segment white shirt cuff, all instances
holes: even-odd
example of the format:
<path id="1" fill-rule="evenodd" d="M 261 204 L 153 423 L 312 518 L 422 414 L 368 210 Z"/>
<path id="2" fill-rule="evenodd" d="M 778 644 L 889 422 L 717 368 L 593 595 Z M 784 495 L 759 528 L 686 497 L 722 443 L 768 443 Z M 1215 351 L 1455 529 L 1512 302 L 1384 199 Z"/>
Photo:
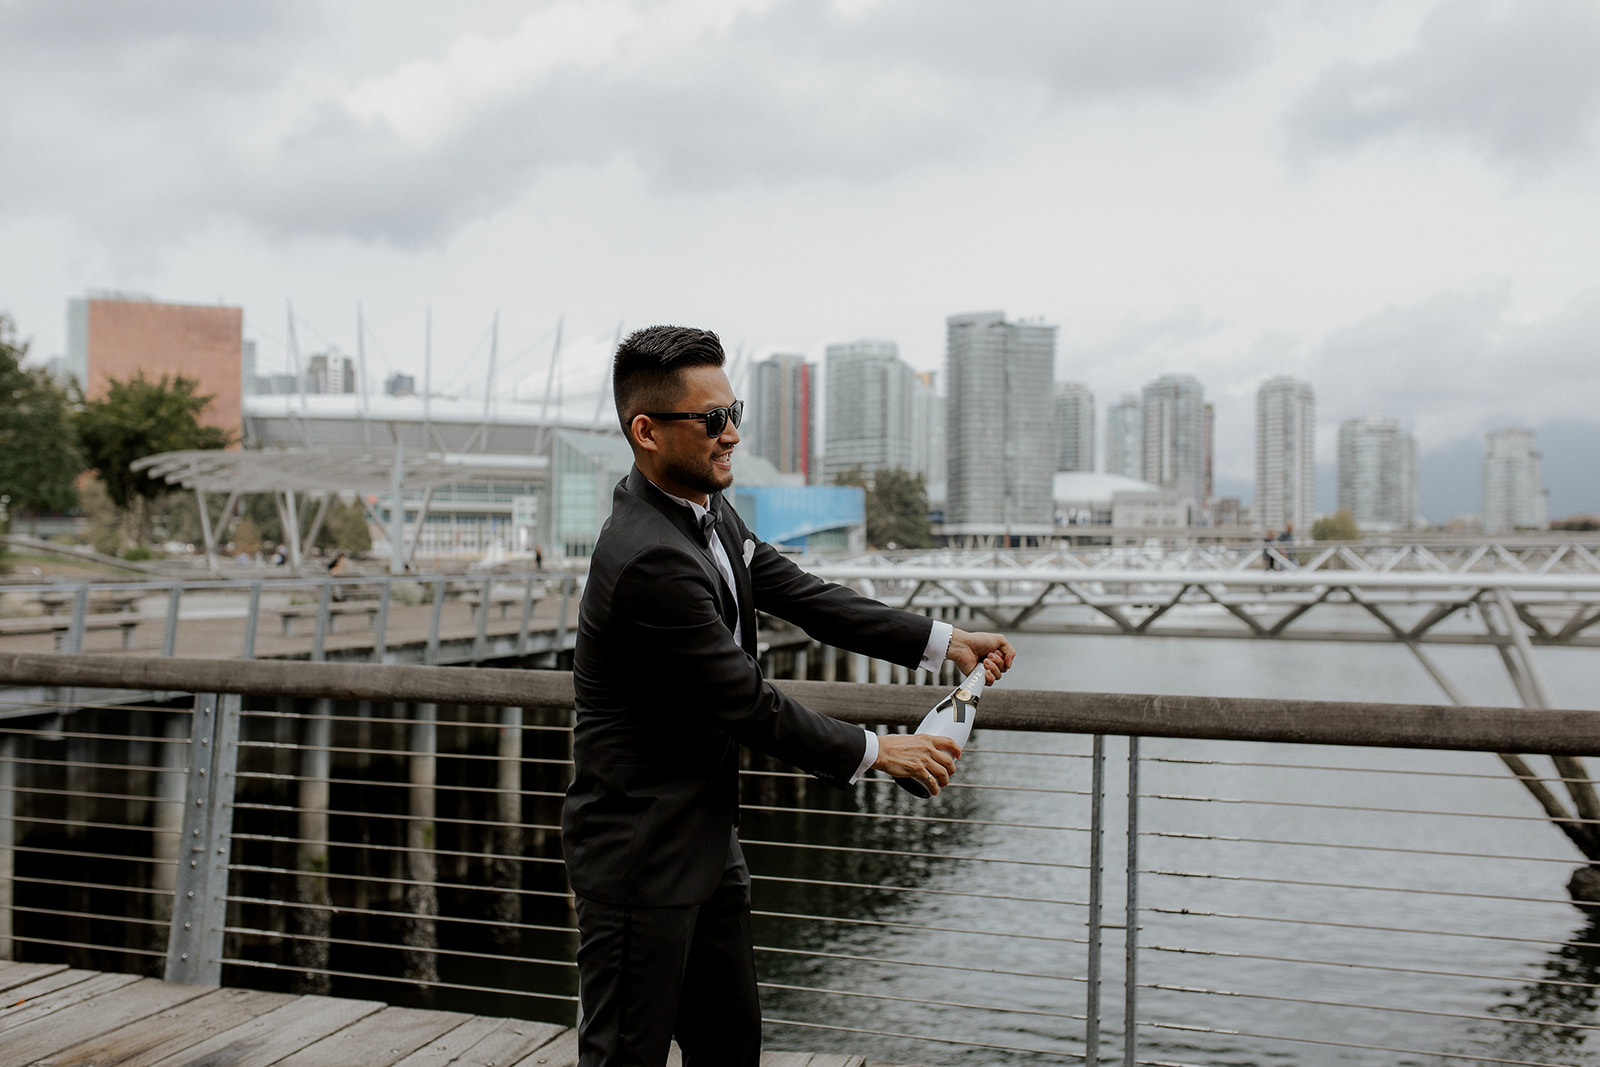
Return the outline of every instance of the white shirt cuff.
<path id="1" fill-rule="evenodd" d="M 946 621 L 934 620 L 929 639 L 919 666 L 923 670 L 936 671 L 946 658 L 953 635 L 953 625 Z"/>
<path id="2" fill-rule="evenodd" d="M 865 753 L 862 762 L 855 773 L 849 780 L 849 784 L 854 785 L 870 769 L 877 759 L 879 751 L 878 737 L 873 731 L 863 728 L 866 740 Z"/>

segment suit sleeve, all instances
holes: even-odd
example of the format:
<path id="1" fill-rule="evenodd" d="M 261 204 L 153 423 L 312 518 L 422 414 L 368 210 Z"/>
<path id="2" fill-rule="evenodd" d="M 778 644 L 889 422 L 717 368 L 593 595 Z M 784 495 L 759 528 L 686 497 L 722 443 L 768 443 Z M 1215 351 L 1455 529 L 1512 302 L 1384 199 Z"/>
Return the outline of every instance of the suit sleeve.
<path id="1" fill-rule="evenodd" d="M 866 742 L 860 728 L 810 710 L 765 681 L 755 661 L 737 643 L 722 618 L 717 589 L 695 560 L 674 546 L 655 545 L 645 548 L 625 565 L 617 580 L 614 603 L 630 605 L 626 625 L 639 658 L 637 674 L 638 685 L 687 690 L 688 698 L 663 701 L 702 726 L 711 726 L 747 745 L 833 782 L 847 783 L 861 761 Z"/>
<path id="2" fill-rule="evenodd" d="M 928 617 L 889 606 L 839 584 L 826 582 L 803 570 L 769 544 L 757 541 L 749 566 L 757 610 L 777 616 L 803 629 L 812 638 L 833 646 L 916 669 L 921 663 L 934 622 Z"/>

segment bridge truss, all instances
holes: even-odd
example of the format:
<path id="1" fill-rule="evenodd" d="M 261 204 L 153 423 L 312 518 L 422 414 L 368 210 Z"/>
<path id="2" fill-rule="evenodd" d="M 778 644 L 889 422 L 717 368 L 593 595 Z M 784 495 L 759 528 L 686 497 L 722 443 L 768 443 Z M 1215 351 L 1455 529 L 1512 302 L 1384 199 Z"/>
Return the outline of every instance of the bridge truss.
<path id="1" fill-rule="evenodd" d="M 1418 545 L 1325 547 L 1310 553 L 1271 548 L 1276 569 L 1267 569 L 1260 545 L 1243 551 L 1203 545 L 1168 553 L 1109 549 L 1098 552 L 922 554 L 900 558 L 874 557 L 812 567 L 815 573 L 893 604 L 948 618 L 978 618 L 1005 632 L 1295 641 L 1397 643 L 1408 650 L 1454 705 L 1470 703 L 1428 650 L 1428 646 L 1473 645 L 1495 648 L 1524 707 L 1554 707 L 1534 654 L 1535 647 L 1600 648 L 1600 563 L 1592 545 L 1572 544 L 1511 547 L 1482 543 L 1448 551 Z M 1537 773 L 1524 756 L 1506 753 L 1499 758 L 1592 864 L 1600 865 L 1600 796 L 1580 757 L 1553 757 L 1553 775 Z"/>

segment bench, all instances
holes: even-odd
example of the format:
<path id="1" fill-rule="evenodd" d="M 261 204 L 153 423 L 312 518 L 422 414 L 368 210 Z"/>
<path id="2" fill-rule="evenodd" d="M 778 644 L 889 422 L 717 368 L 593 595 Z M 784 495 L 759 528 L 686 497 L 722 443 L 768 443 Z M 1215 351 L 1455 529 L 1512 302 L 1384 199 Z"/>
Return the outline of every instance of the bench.
<path id="1" fill-rule="evenodd" d="M 491 596 L 489 603 L 499 608 L 499 618 L 503 619 L 507 618 L 511 607 L 522 604 L 524 600 L 523 593 L 519 592 L 514 594 L 498 594 Z M 478 619 L 478 614 L 484 607 L 482 596 L 472 595 L 462 596 L 462 601 L 470 607 L 474 620 Z"/>
<path id="2" fill-rule="evenodd" d="M 89 613 L 131 613 L 140 599 L 147 594 L 140 592 L 108 592 L 91 591 L 87 604 Z M 47 616 L 70 614 L 77 598 L 76 590 L 39 592 L 31 598 L 42 606 Z"/>
<path id="3" fill-rule="evenodd" d="M 54 634 L 54 646 L 57 651 L 63 650 L 72 625 L 70 618 L 59 616 L 0 619 L 0 636 L 15 635 Z M 84 632 L 117 629 L 121 631 L 121 648 L 128 651 L 134 648 L 134 631 L 142 617 L 129 613 L 87 616 L 84 621 Z"/>
<path id="4" fill-rule="evenodd" d="M 373 626 L 380 605 L 376 603 L 357 603 L 335 602 L 328 606 L 328 633 L 337 632 L 337 620 L 342 616 L 364 615 L 368 629 Z M 280 619 L 282 636 L 292 636 L 294 621 L 303 618 L 316 619 L 320 610 L 316 605 L 281 609 L 277 612 Z"/>

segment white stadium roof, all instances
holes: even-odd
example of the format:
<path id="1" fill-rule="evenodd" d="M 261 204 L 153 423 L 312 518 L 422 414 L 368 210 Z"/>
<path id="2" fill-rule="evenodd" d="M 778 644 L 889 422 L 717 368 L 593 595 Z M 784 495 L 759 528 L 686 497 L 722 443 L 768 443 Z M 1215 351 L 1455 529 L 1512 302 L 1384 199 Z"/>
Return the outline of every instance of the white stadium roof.
<path id="1" fill-rule="evenodd" d="M 1159 487 L 1140 480 L 1119 475 L 1099 472 L 1055 472 L 1052 499 L 1058 503 L 1101 503 L 1109 505 L 1116 492 L 1160 492 Z"/>

